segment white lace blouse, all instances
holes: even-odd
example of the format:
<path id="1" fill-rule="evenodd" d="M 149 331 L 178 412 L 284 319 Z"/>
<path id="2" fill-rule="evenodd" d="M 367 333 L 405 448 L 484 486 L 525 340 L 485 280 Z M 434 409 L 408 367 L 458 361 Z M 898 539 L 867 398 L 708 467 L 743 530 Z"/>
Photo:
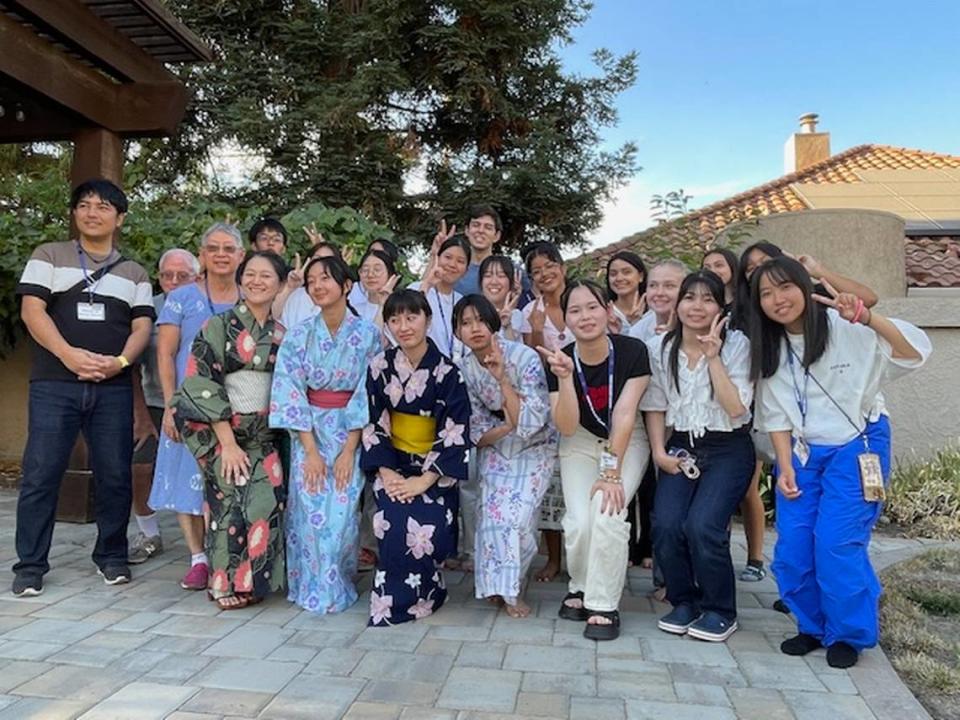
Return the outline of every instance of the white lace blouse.
<path id="1" fill-rule="evenodd" d="M 752 403 L 754 389 L 750 376 L 750 344 L 745 335 L 737 330 L 727 331 L 720 357 L 731 381 L 738 390 L 740 402 L 748 410 L 742 415 L 733 419 L 720 405 L 712 388 L 707 360 L 703 356 L 691 370 L 686 355 L 681 348 L 678 354 L 678 373 L 679 389 L 668 366 L 671 345 L 664 346 L 664 336 L 656 336 L 647 341 L 652 372 L 651 381 L 640 403 L 640 411 L 665 411 L 666 425 L 679 432 L 689 432 L 694 437 L 701 437 L 708 431 L 730 432 L 750 422 L 751 416 L 749 409 Z"/>

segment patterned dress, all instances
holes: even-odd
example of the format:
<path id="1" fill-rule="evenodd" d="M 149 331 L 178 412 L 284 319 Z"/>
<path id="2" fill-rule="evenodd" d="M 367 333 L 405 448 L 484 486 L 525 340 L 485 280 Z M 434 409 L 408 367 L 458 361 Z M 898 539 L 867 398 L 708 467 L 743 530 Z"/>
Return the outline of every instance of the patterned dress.
<path id="1" fill-rule="evenodd" d="M 181 513 L 200 516 L 203 511 L 203 476 L 192 453 L 183 443 L 175 441 L 162 431 L 159 439 L 155 469 L 148 506 L 155 510 L 171 510 Z M 194 339 L 205 322 L 215 314 L 227 311 L 233 307 L 233 303 L 217 304 L 211 302 L 203 290 L 196 283 L 175 289 L 169 294 L 158 316 L 156 325 L 174 325 L 178 327 L 180 340 L 175 360 L 176 386 L 180 385 L 184 378 Z"/>
<path id="2" fill-rule="evenodd" d="M 195 340 L 183 383 L 175 395 L 176 418 L 185 443 L 197 459 L 205 480 L 206 550 L 212 567 L 211 590 L 216 598 L 238 593 L 250 593 L 257 598 L 282 587 L 285 575 L 282 521 L 284 502 L 283 471 L 275 443 L 276 433 L 268 427 L 269 388 L 277 352 L 284 333 L 282 325 L 271 318 L 261 327 L 242 301 L 232 309 L 211 318 Z M 210 424 L 220 421 L 229 421 L 238 445 L 247 454 L 251 465 L 248 483 L 241 485 L 230 484 L 221 479 L 221 446 Z"/>
<path id="3" fill-rule="evenodd" d="M 379 542 L 379 554 L 371 597 L 370 625 L 387 626 L 428 616 L 442 605 L 447 595 L 440 564 L 457 551 L 458 482 L 467 479 L 470 407 L 466 388 L 459 370 L 428 340 L 428 350 L 415 369 L 401 349 L 394 347 L 376 356 L 370 366 L 367 381 L 371 423 L 363 430 L 361 466 L 373 483 L 377 509 L 374 518 L 374 532 Z M 409 478 L 430 471 L 440 474 L 440 479 L 410 503 L 395 502 L 386 494 L 378 472 L 380 467 L 388 467 Z M 411 426 L 420 433 L 409 433 Z"/>
<path id="4" fill-rule="evenodd" d="M 500 595 L 514 605 L 530 565 L 537 552 L 537 526 L 540 505 L 554 472 L 557 457 L 558 433 L 550 426 L 550 405 L 545 373 L 537 352 L 520 343 L 500 339 L 507 377 L 521 399 L 517 428 L 494 444 L 477 449 L 478 473 L 482 495 L 476 538 L 475 589 L 477 599 Z M 476 444 L 484 434 L 504 423 L 503 396 L 499 383 L 482 365 L 472 353 L 461 362 L 461 369 L 467 386 L 472 411 L 470 422 L 471 440 Z"/>
<path id="5" fill-rule="evenodd" d="M 340 612 L 353 604 L 358 596 L 353 579 L 357 571 L 358 541 L 358 506 L 364 483 L 359 466 L 359 451 L 354 458 L 352 479 L 344 492 L 336 492 L 333 476 L 334 465 L 351 431 L 361 431 L 370 422 L 365 378 L 370 361 L 381 349 L 379 328 L 348 311 L 335 336 L 331 336 L 322 315 L 317 315 L 287 332 L 278 354 L 271 395 L 269 426 L 291 430 L 291 468 L 286 521 L 288 600 L 316 613 Z M 327 470 L 323 491 L 308 494 L 303 487 L 303 467 L 306 455 L 297 431 L 312 431 Z M 353 393 L 343 408 L 323 408 L 309 403 L 308 392 L 317 390 Z"/>

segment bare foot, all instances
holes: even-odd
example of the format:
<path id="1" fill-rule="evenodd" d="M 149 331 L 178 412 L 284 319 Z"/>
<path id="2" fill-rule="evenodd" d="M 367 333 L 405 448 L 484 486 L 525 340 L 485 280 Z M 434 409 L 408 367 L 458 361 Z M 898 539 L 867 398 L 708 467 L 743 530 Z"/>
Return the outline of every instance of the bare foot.
<path id="1" fill-rule="evenodd" d="M 531 612 L 531 608 L 526 603 L 519 599 L 518 599 L 514 605 L 504 603 L 504 608 L 507 614 L 512 618 L 525 618 L 529 616 Z"/>
<path id="2" fill-rule="evenodd" d="M 548 561 L 546 565 L 541 570 L 536 573 L 535 578 L 538 582 L 549 582 L 555 579 L 559 575 L 560 571 L 559 564 L 551 561 Z"/>
<path id="3" fill-rule="evenodd" d="M 644 557 L 641 561 L 641 568 L 646 569 L 651 569 L 653 564 L 652 558 L 648 557 Z"/>
<path id="4" fill-rule="evenodd" d="M 461 562 L 456 558 L 448 558 L 443 564 L 444 569 L 453 571 L 457 571 L 461 570 Z"/>
<path id="5" fill-rule="evenodd" d="M 498 607 L 504 606 L 504 601 L 502 597 L 498 595 L 494 595 L 486 598 L 487 602 Z"/>
<path id="6" fill-rule="evenodd" d="M 467 573 L 474 573 L 474 562 L 472 558 L 466 558 L 460 562 L 460 571 Z"/>
<path id="7" fill-rule="evenodd" d="M 611 619 L 601 615 L 590 615 L 587 621 L 588 624 L 597 625 L 609 625 L 613 622 Z"/>
<path id="8" fill-rule="evenodd" d="M 667 591 L 666 587 L 659 587 L 654 590 L 653 595 L 654 600 L 658 602 L 665 602 L 666 598 Z"/>

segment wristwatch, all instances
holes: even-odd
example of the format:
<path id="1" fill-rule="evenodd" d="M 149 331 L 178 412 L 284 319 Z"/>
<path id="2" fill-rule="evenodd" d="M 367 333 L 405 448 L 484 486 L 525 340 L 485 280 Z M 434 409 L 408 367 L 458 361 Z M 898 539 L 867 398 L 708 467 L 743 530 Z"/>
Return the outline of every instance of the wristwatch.
<path id="1" fill-rule="evenodd" d="M 121 370 L 126 368 L 130 366 L 130 361 L 123 355 L 119 355 L 115 357 L 120 364 Z"/>

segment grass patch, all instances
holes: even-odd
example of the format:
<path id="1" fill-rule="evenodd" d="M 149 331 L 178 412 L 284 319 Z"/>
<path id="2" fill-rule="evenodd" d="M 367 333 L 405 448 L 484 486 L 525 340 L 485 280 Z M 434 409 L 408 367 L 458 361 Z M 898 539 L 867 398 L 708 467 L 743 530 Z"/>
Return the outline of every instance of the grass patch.
<path id="1" fill-rule="evenodd" d="M 890 568 L 882 574 L 884 593 L 881 603 L 881 643 L 903 680 L 936 720 L 956 720 L 960 715 L 960 572 L 960 551 L 938 549 Z"/>
<path id="2" fill-rule="evenodd" d="M 899 465 L 891 475 L 888 497 L 884 511 L 887 518 L 900 527 L 908 537 L 925 537 L 952 540 L 960 539 L 960 446 L 954 445 L 941 450 L 931 461 Z"/>

